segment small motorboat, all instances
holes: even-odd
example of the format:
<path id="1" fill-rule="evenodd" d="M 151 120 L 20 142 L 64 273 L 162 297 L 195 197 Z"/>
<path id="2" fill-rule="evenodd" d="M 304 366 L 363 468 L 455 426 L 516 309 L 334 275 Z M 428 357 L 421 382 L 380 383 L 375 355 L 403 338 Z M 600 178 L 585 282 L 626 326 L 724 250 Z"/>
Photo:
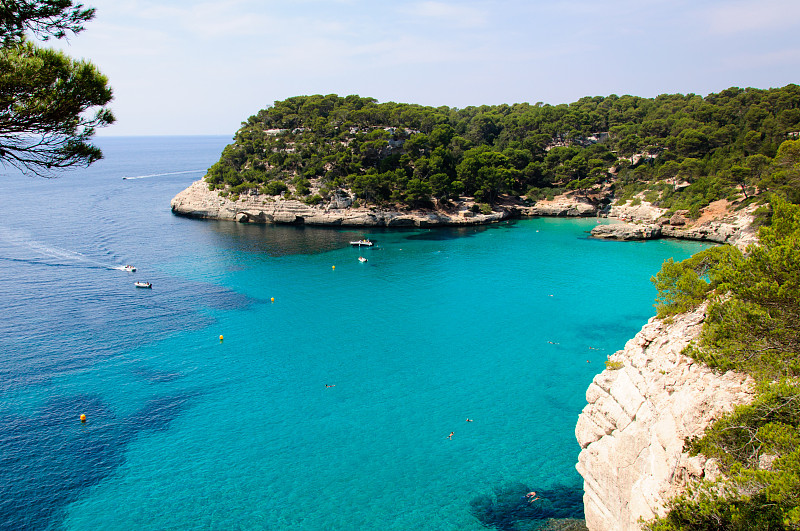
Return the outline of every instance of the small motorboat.
<path id="1" fill-rule="evenodd" d="M 136 267 L 131 265 L 125 265 L 123 268 L 124 271 L 131 272 L 136 272 Z"/>
<path id="2" fill-rule="evenodd" d="M 350 241 L 350 245 L 355 246 L 373 246 L 373 242 L 368 239 L 363 239 L 355 241 Z"/>
<path id="3" fill-rule="evenodd" d="M 363 263 L 368 261 L 367 258 L 363 257 L 364 256 L 360 256 L 359 255 L 358 260 Z"/>
<path id="4" fill-rule="evenodd" d="M 144 282 L 138 281 L 134 283 L 135 287 L 140 288 L 144 288 L 151 289 L 153 285 L 149 282 Z"/>

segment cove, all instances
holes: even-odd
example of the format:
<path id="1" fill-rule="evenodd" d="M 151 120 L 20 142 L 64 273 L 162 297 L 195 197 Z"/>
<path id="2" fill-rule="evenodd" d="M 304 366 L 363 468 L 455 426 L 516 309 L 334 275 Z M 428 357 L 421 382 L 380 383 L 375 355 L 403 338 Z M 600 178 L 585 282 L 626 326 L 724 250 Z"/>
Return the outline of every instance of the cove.
<path id="1" fill-rule="evenodd" d="M 460 229 L 382 231 L 247 225 L 176 218 L 169 213 L 169 199 L 196 176 L 179 174 L 125 181 L 119 177 L 177 172 L 196 167 L 195 159 L 171 167 L 180 142 L 159 154 L 154 140 L 147 168 L 135 168 L 123 158 L 144 148 L 118 140 L 104 164 L 73 189 L 66 183 L 13 190 L 20 203 L 4 212 L 1 269 L 5 313 L 2 325 L 3 415 L 15 420 L 2 426 L 4 523 L 68 528 L 455 529 L 532 529 L 547 518 L 581 517 L 582 482 L 574 467 L 579 449 L 573 432 L 588 384 L 610 354 L 624 345 L 654 313 L 651 278 L 666 258 L 683 259 L 706 246 L 698 243 L 666 240 L 632 243 L 589 239 L 594 220 L 542 218 Z M 34 192 L 51 201 L 57 214 L 45 228 L 21 214 Z M 102 268 L 65 253 L 41 253 L 56 246 L 102 263 L 137 265 L 136 274 Z M 347 243 L 364 235 L 377 243 L 370 249 L 354 249 Z M 530 489 L 541 493 L 543 502 L 529 505 L 523 495 Z M 152 281 L 154 289 L 136 293 L 132 280 Z M 73 467 L 75 456 L 94 460 L 96 467 Z M 88 415 L 85 427 L 76 420 L 80 411 Z M 14 483 L 27 475 L 34 483 Z"/>

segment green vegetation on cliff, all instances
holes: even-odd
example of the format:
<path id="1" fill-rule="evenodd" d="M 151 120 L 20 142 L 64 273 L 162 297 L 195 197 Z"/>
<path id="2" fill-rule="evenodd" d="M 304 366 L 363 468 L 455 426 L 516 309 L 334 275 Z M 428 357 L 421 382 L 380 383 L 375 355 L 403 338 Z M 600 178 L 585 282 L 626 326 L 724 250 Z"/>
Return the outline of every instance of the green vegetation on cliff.
<path id="1" fill-rule="evenodd" d="M 341 188 L 351 189 L 365 203 L 419 206 L 460 196 L 469 196 L 490 204 L 503 195 L 524 196 L 534 200 L 572 189 L 583 192 L 612 181 L 621 200 L 633 199 L 635 194 L 647 192 L 647 199 L 665 208 L 689 210 L 694 214 L 712 201 L 728 197 L 748 197 L 757 191 L 786 189 L 785 177 L 768 173 L 782 142 L 800 132 L 800 85 L 767 90 L 731 88 L 706 97 L 679 94 L 645 98 L 630 96 L 585 97 L 571 104 L 545 105 L 538 103 L 455 108 L 379 102 L 369 97 L 328 95 L 300 96 L 277 102 L 247 119 L 205 178 L 212 186 L 226 193 L 288 194 L 313 204 Z"/>
<path id="2" fill-rule="evenodd" d="M 800 529 L 800 207 L 776 196 L 771 203 L 772 215 L 769 224 L 760 229 L 758 246 L 751 247 L 745 255 L 730 247 L 712 248 L 680 263 L 667 262 L 654 280 L 659 290 L 659 315 L 666 316 L 689 309 L 708 300 L 708 314 L 698 345 L 688 348 L 686 353 L 720 371 L 731 369 L 752 374 L 758 383 L 756 399 L 752 404 L 738 407 L 728 416 L 718 421 L 700 438 L 689 441 L 689 451 L 719 460 L 725 477 L 714 482 L 703 482 L 672 501 L 667 516 L 648 525 L 652 531 L 683 530 L 758 530 Z M 781 151 L 795 153 L 792 161 L 788 156 L 772 176 L 776 179 L 794 183 L 800 174 L 800 140 L 781 145 Z"/>

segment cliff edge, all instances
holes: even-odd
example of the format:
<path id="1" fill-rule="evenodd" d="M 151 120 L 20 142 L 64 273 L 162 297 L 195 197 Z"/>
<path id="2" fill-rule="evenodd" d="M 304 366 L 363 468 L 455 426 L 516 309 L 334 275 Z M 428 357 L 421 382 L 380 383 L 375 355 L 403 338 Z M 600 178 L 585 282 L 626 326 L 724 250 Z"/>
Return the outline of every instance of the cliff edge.
<path id="1" fill-rule="evenodd" d="M 635 206 L 614 206 L 609 209 L 608 217 L 623 220 L 619 223 L 597 225 L 591 232 L 592 237 L 621 240 L 645 240 L 663 238 L 675 238 L 733 244 L 743 249 L 748 245 L 757 242 L 757 230 L 753 224 L 756 204 L 740 210 L 734 210 L 732 205 L 726 200 L 717 200 L 701 210 L 699 219 L 691 219 L 686 211 L 679 211 L 670 215 L 666 209 L 656 207 L 644 201 Z"/>
<path id="2" fill-rule="evenodd" d="M 416 210 L 402 211 L 382 209 L 375 207 L 356 207 L 355 198 L 351 193 L 341 190 L 319 205 L 309 205 L 301 201 L 254 193 L 246 193 L 235 199 L 210 189 L 205 180 L 198 180 L 175 196 L 171 202 L 172 213 L 189 217 L 236 221 L 246 223 L 302 224 L 331 226 L 376 227 L 415 227 L 483 225 L 521 216 L 560 216 L 579 217 L 596 215 L 599 202 L 577 197 L 559 197 L 552 201 L 540 201 L 532 206 L 511 203 L 495 205 L 493 211 L 486 213 L 473 211 L 474 201 L 462 200 L 452 202 L 447 210 Z"/>
<path id="3" fill-rule="evenodd" d="M 576 437 L 582 449 L 576 467 L 584 480 L 584 504 L 586 524 L 591 531 L 624 531 L 640 529 L 639 519 L 647 520 L 665 513 L 665 502 L 685 488 L 687 482 L 701 478 L 714 479 L 719 473 L 716 461 L 699 456 L 690 457 L 684 451 L 684 438 L 701 435 L 712 422 L 738 405 L 753 400 L 753 379 L 747 375 L 731 372 L 720 375 L 680 353 L 684 347 L 699 335 L 705 315 L 705 305 L 694 311 L 665 320 L 653 318 L 621 350 L 609 357 L 609 367 L 594 378 L 586 393 L 587 405 L 580 414 L 576 427 Z"/>

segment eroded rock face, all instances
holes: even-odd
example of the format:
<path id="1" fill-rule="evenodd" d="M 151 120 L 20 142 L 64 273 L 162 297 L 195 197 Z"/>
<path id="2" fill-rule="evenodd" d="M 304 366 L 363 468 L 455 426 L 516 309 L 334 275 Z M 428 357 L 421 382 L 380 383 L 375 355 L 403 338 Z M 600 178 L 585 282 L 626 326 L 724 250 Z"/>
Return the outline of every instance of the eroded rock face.
<path id="1" fill-rule="evenodd" d="M 610 217 L 646 223 L 653 223 L 668 211 L 662 208 L 656 207 L 647 201 L 643 201 L 639 204 L 634 206 L 622 205 L 615 205 L 610 208 L 608 215 Z"/>
<path id="2" fill-rule="evenodd" d="M 717 220 L 702 224 L 691 226 L 662 226 L 662 236 L 667 237 L 727 243 L 743 249 L 749 245 L 757 242 L 757 230 L 751 227 L 753 216 L 747 213 L 742 213 L 724 220 Z"/>
<path id="3" fill-rule="evenodd" d="M 496 211 L 487 214 L 471 212 L 472 202 L 457 203 L 448 212 L 438 211 L 418 211 L 404 212 L 367 208 L 353 208 L 354 198 L 343 190 L 332 196 L 327 203 L 311 206 L 296 200 L 284 200 L 279 197 L 262 195 L 244 194 L 235 201 L 219 195 L 217 191 L 208 189 L 208 184 L 202 180 L 194 183 L 174 197 L 171 202 L 172 211 L 176 214 L 192 217 L 225 220 L 233 220 L 244 223 L 266 223 L 377 227 L 416 227 L 478 225 L 492 223 L 519 216 L 560 216 L 573 217 L 592 216 L 597 213 L 597 205 L 574 198 L 560 197 L 553 201 L 540 201 L 532 206 L 510 205 L 502 206 Z"/>
<path id="4" fill-rule="evenodd" d="M 608 224 L 598 225 L 591 230 L 592 237 L 620 240 L 646 240 L 659 238 L 663 235 L 661 226 L 654 224 L 614 223 L 616 224 Z"/>
<path id="5" fill-rule="evenodd" d="M 568 217 L 582 217 L 593 216 L 597 214 L 598 210 L 597 206 L 589 202 L 580 201 L 573 198 L 566 198 L 560 197 L 550 201 L 543 200 L 537 201 L 535 205 L 522 209 L 523 214 L 529 216 Z"/>
<path id="6" fill-rule="evenodd" d="M 664 502 L 681 491 L 692 478 L 714 478 L 720 474 L 716 461 L 699 456 L 690 457 L 684 451 L 684 438 L 701 435 L 712 422 L 738 405 L 753 401 L 753 382 L 749 376 L 731 372 L 720 375 L 680 353 L 687 344 L 699 334 L 705 315 L 705 307 L 676 317 L 670 323 L 653 317 L 627 345 L 608 359 L 622 367 L 615 370 L 607 369 L 595 377 L 586 394 L 588 404 L 580 415 L 576 427 L 576 436 L 582 449 L 576 469 L 584 478 L 584 504 L 587 527 L 593 531 L 623 531 L 640 529 L 639 518 L 647 520 L 664 513 Z"/>
<path id="7" fill-rule="evenodd" d="M 272 196 L 244 194 L 236 202 L 208 189 L 208 184 L 201 180 L 194 183 L 174 197 L 170 204 L 174 213 L 191 217 L 224 220 L 233 220 L 244 223 L 263 223 L 374 227 L 416 227 L 489 224 L 512 217 L 514 212 L 507 210 L 486 214 L 474 213 L 466 209 L 449 214 L 441 212 L 401 212 L 362 208 L 352 208 L 352 198 L 336 195 L 326 204 L 311 206 L 300 201 L 276 199 Z"/>
<path id="8" fill-rule="evenodd" d="M 635 206 L 611 206 L 607 216 L 630 222 L 608 225 L 599 225 L 592 230 L 592 236 L 601 238 L 625 240 L 642 240 L 666 237 L 731 244 L 743 249 L 757 240 L 756 229 L 752 228 L 754 206 L 733 212 L 727 211 L 728 201 L 721 200 L 713 203 L 703 210 L 703 215 L 697 222 L 688 218 L 689 212 L 685 210 L 676 212 L 669 218 L 665 217 L 667 209 L 656 207 L 645 201 Z"/>
<path id="9" fill-rule="evenodd" d="M 599 238 L 622 240 L 645 240 L 666 237 L 724 243 L 735 245 L 743 249 L 748 245 L 756 242 L 756 230 L 751 228 L 752 216 L 743 213 L 726 220 L 716 220 L 696 225 L 688 226 L 684 224 L 674 225 L 670 222 L 661 224 L 645 223 L 619 223 L 598 225 L 592 229 L 591 236 Z"/>

